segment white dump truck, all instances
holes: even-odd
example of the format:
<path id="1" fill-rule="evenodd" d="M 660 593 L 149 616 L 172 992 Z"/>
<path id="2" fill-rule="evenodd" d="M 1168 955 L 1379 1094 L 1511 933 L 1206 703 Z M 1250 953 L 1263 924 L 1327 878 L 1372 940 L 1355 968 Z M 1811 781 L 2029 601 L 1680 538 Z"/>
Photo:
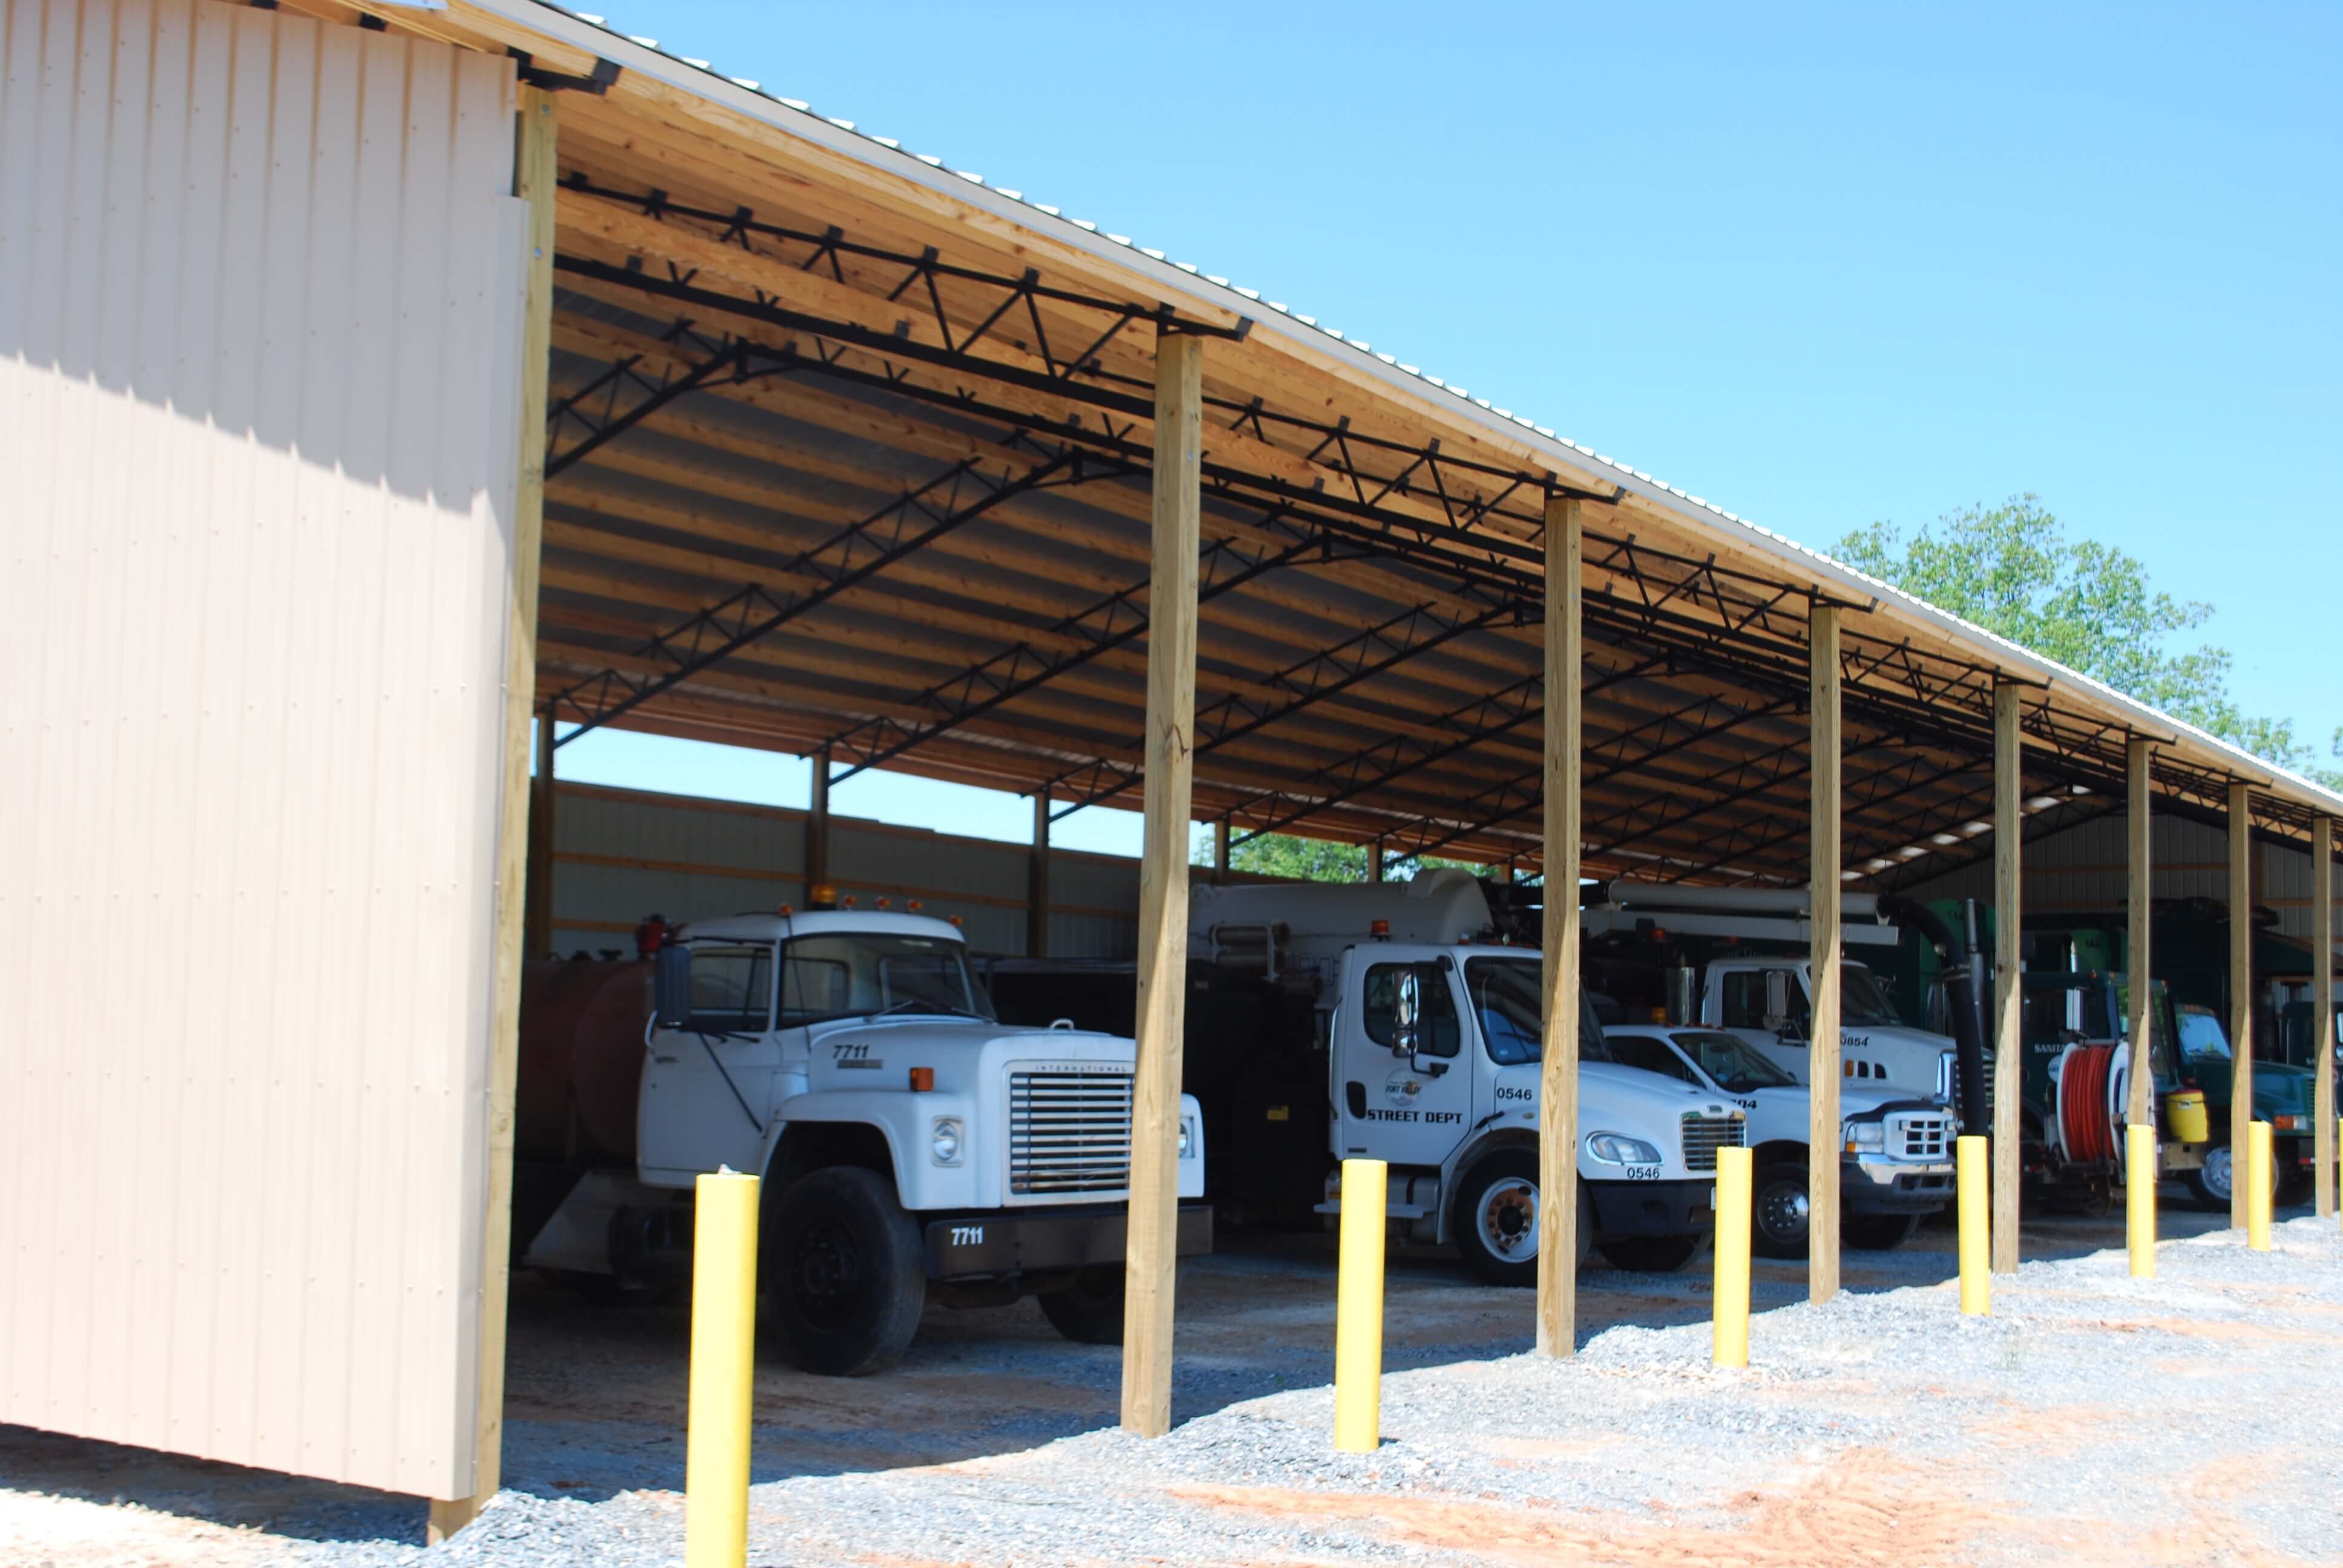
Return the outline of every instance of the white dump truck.
<path id="1" fill-rule="evenodd" d="M 1586 908 L 1581 919 L 1590 944 L 1590 984 L 1627 1000 L 1627 1014 L 1721 1030 L 1744 1040 L 1803 1084 L 1810 1081 L 1812 967 L 1806 950 L 1811 929 L 1804 890 L 1705 889 L 1621 880 L 1607 884 L 1604 901 Z M 1892 963 L 1905 933 L 1882 913 L 1882 896 L 1847 894 L 1843 900 L 1840 1001 L 1841 1072 L 1845 1085 L 1961 1105 L 1964 1100 L 1960 1051 L 1954 1039 L 1907 1025 L 1864 955 L 1871 951 Z M 1979 1107 L 1988 1107 L 1991 1056 L 1976 1047 Z M 1655 990 L 1636 993 L 1638 975 Z"/>
<path id="2" fill-rule="evenodd" d="M 1752 1245 L 1763 1256 L 1802 1259 L 1809 1253 L 1810 1091 L 1774 1060 L 1734 1034 L 1705 1028 L 1631 1023 L 1604 1025 L 1605 1048 L 1614 1060 L 1676 1078 L 1698 1091 L 1727 1097 L 1745 1111 L 1754 1166 Z M 1955 1193 L 1956 1117 L 1947 1102 L 1849 1081 L 1841 1084 L 1839 1142 L 1843 1236 L 1855 1247 L 1888 1251 L 1906 1241 L 1924 1217 L 1946 1206 Z"/>
<path id="3" fill-rule="evenodd" d="M 1388 1161 L 1390 1217 L 1411 1241 L 1453 1245 L 1474 1272 L 1494 1283 L 1534 1283 L 1536 1271 L 1541 1059 L 1541 953 L 1501 940 L 1483 889 L 1470 873 L 1451 868 L 1389 885 L 1249 884 L 1199 888 L 1192 900 L 1191 941 L 1200 988 L 1253 976 L 1309 997 L 1309 1027 L 1326 1050 L 1327 1149 L 1335 1161 L 1359 1155 Z M 1623 1269 L 1680 1268 L 1713 1233 L 1716 1150 L 1744 1141 L 1745 1110 L 1726 1097 L 1615 1062 L 1605 1054 L 1601 1024 L 1582 1006 L 1578 1124 L 1578 1241 Z M 1339 1175 L 1328 1173 L 1322 1213 L 1335 1210 Z"/>
<path id="4" fill-rule="evenodd" d="M 902 1355 L 931 1293 L 947 1305 L 995 1305 L 1032 1294 L 1061 1333 L 1086 1343 L 1121 1339 L 1134 1058 L 1131 1040 L 1071 1029 L 1001 1025 L 955 924 L 910 912 L 820 909 L 695 921 L 662 937 L 647 962 L 537 965 L 524 1019 L 516 1213 L 519 1261 L 592 1291 L 686 1277 L 694 1178 L 724 1167 L 764 1176 L 758 1280 L 767 1321 L 795 1361 L 819 1373 L 858 1374 L 885 1369 Z M 1180 1253 L 1210 1250 L 1202 1121 L 1194 1100 L 1182 1101 L 1179 1132 Z"/>

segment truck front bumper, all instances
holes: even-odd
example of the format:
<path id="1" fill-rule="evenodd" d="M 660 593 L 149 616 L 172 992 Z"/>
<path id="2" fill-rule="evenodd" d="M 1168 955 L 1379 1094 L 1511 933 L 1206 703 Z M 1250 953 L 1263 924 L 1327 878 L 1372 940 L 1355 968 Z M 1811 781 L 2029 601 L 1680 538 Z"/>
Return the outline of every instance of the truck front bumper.
<path id="1" fill-rule="evenodd" d="M 1956 1194 L 1956 1165 L 1949 1161 L 1922 1163 L 1864 1154 L 1841 1161 L 1841 1199 L 1844 1211 L 1853 1215 L 1934 1212 L 1949 1203 Z"/>
<path id="2" fill-rule="evenodd" d="M 1594 1209 L 1598 1235 L 1604 1238 L 1656 1237 L 1712 1233 L 1715 1226 L 1715 1188 L 1713 1179 L 1664 1181 L 1583 1181 Z"/>
<path id="3" fill-rule="evenodd" d="M 995 1277 L 1039 1271 L 1082 1269 L 1123 1262 L 1127 1248 L 1127 1212 L 1122 1205 L 993 1211 L 933 1217 L 923 1221 L 923 1235 L 927 1277 L 938 1281 Z M 1182 1202 L 1178 1213 L 1176 1251 L 1180 1257 L 1207 1254 L 1212 1249 L 1212 1211 L 1209 1203 Z"/>

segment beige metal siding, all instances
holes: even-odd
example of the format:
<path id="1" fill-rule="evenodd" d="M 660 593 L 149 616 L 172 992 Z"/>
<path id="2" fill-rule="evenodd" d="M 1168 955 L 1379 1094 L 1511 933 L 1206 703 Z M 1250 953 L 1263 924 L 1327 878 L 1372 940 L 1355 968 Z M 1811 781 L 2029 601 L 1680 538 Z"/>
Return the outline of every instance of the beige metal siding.
<path id="1" fill-rule="evenodd" d="M 16 939 L 0 947 L 0 1419 L 437 1497 L 466 1494 L 472 1473 L 503 643 L 517 441 L 523 206 L 513 200 L 510 62 L 208 0 L 0 0 L 0 908 Z"/>

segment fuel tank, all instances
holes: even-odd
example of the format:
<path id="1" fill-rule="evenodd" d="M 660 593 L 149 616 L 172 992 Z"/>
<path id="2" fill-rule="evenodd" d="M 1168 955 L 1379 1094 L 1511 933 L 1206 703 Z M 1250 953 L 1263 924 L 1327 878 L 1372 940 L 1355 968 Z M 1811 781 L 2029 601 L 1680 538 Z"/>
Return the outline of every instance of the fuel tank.
<path id="1" fill-rule="evenodd" d="M 645 1026 L 649 1015 L 653 962 L 630 960 L 540 960 L 526 964 L 522 988 L 516 1104 L 516 1156 L 521 1160 L 573 1165 L 633 1162 Z"/>

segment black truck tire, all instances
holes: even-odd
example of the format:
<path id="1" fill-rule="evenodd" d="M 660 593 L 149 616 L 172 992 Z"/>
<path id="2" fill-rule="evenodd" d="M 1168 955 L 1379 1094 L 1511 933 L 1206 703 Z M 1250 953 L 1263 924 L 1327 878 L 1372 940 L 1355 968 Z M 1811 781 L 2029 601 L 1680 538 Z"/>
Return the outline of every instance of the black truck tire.
<path id="1" fill-rule="evenodd" d="M 1538 1155 L 1532 1148 L 1516 1147 L 1495 1150 L 1477 1161 L 1462 1177 L 1451 1215 L 1451 1237 L 1467 1268 L 1482 1281 L 1494 1285 L 1530 1287 L 1537 1281 Z M 1593 1211 L 1582 1191 L 1578 1244 L 1582 1261 L 1593 1231 Z"/>
<path id="2" fill-rule="evenodd" d="M 1805 1259 L 1809 1254 L 1809 1171 L 1805 1162 L 1777 1160 L 1756 1170 L 1752 1194 L 1752 1251 L 1761 1257 L 1784 1260 Z"/>
<path id="3" fill-rule="evenodd" d="M 1848 1244 L 1859 1250 L 1879 1251 L 1893 1251 L 1903 1245 L 1918 1228 L 1921 1216 L 1911 1213 L 1884 1213 L 1846 1216 L 1842 1222 L 1842 1235 Z"/>
<path id="4" fill-rule="evenodd" d="M 2227 1213 L 2232 1207 L 2232 1182 L 2241 1171 L 2243 1161 L 2233 1157 L 2231 1144 L 2221 1142 L 2207 1147 L 2203 1166 L 2187 1172 L 2187 1187 L 2201 1210 Z M 2273 1208 L 2277 1207 L 2284 1179 L 2281 1161 L 2277 1159 L 2274 1150 L 2272 1162 Z"/>
<path id="5" fill-rule="evenodd" d="M 1044 1316 L 1063 1337 L 1077 1343 L 1098 1345 L 1122 1343 L 1126 1275 L 1122 1265 L 1108 1265 L 1083 1270 L 1070 1286 L 1038 1297 Z"/>
<path id="6" fill-rule="evenodd" d="M 831 1167 L 812 1171 L 798 1180 L 763 1216 L 758 1271 L 762 1302 L 789 1357 L 804 1370 L 821 1375 L 859 1376 L 888 1370 L 900 1360 L 917 1331 L 926 1295 L 925 1258 L 918 1226 L 900 1204 L 889 1178 L 860 1167 Z"/>

